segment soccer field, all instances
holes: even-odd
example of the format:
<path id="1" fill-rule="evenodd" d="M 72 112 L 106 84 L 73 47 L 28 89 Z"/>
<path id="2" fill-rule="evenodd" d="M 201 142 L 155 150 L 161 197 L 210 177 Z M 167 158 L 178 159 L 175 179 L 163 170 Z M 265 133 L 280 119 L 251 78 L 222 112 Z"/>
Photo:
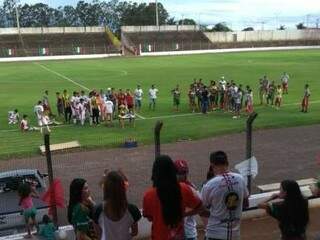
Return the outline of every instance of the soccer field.
<path id="1" fill-rule="evenodd" d="M 320 82 L 319 78 L 320 60 L 320 50 L 292 51 L 260 52 L 215 54 L 161 57 L 116 58 L 93 60 L 51 61 L 36 62 L 4 63 L 0 64 L 0 158 L 4 159 L 17 156 L 26 156 L 38 153 L 38 148 L 43 142 L 40 132 L 20 133 L 17 126 L 9 126 L 7 122 L 7 111 L 17 108 L 21 116 L 27 114 L 32 125 L 36 125 L 33 108 L 37 101 L 42 99 L 44 90 L 49 90 L 52 109 L 56 114 L 55 99 L 55 92 L 67 89 L 70 93 L 75 90 L 86 90 L 87 94 L 89 89 L 105 89 L 111 87 L 124 89 L 129 88 L 133 91 L 137 84 L 141 85 L 144 91 L 143 108 L 134 128 L 129 126 L 124 129 L 120 129 L 117 122 L 113 128 L 108 128 L 103 125 L 97 127 L 68 125 L 54 128 L 51 135 L 51 143 L 57 143 L 78 140 L 82 146 L 87 148 L 102 147 L 112 147 L 120 145 L 126 138 L 134 138 L 140 143 L 147 144 L 153 142 L 153 128 L 156 121 L 162 119 L 165 123 L 162 136 L 162 142 L 172 142 L 182 139 L 196 139 L 214 136 L 226 133 L 244 131 L 246 117 L 234 120 L 229 113 L 217 112 L 208 115 L 190 114 L 187 97 L 188 87 L 194 78 L 202 78 L 204 83 L 208 84 L 212 80 L 217 80 L 223 75 L 228 80 L 233 79 L 237 84 L 248 85 L 254 90 L 255 110 L 259 115 L 255 123 L 255 128 L 284 127 L 319 123 L 320 111 Z M 277 110 L 269 106 L 258 106 L 258 79 L 265 74 L 272 80 L 280 84 L 280 75 L 285 71 L 290 74 L 289 95 L 284 95 L 282 108 Z M 304 114 L 299 111 L 305 82 L 310 85 L 311 95 L 311 107 L 309 114 Z M 181 103 L 181 110 L 178 114 L 172 110 L 172 101 L 171 90 L 179 83 L 182 92 Z M 151 84 L 155 84 L 159 91 L 156 111 L 149 111 L 147 93 Z"/>

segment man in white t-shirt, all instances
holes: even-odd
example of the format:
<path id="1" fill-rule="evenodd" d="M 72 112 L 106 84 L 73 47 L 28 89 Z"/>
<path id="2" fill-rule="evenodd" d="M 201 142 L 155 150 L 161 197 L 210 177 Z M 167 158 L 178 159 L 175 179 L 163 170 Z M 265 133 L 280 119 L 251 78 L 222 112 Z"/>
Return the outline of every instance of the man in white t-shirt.
<path id="1" fill-rule="evenodd" d="M 106 114 L 106 124 L 110 125 L 108 126 L 112 125 L 113 113 L 114 105 L 113 103 L 109 98 L 105 98 Z"/>
<path id="2" fill-rule="evenodd" d="M 34 112 L 37 118 L 39 127 L 40 127 L 40 131 L 42 134 L 42 127 L 45 126 L 46 126 L 48 132 L 50 132 L 50 129 L 48 125 L 49 121 L 47 116 L 45 116 L 44 111 L 44 107 L 42 105 L 42 101 L 38 101 L 38 103 L 34 108 Z"/>
<path id="3" fill-rule="evenodd" d="M 142 100 L 143 92 L 143 90 L 142 90 L 140 85 L 138 85 L 134 92 L 135 106 L 135 110 L 138 112 L 140 112 Z"/>
<path id="4" fill-rule="evenodd" d="M 153 84 L 149 90 L 149 109 L 150 111 L 152 107 L 153 111 L 155 110 L 156 101 L 157 97 L 158 89 L 157 90 Z"/>
<path id="5" fill-rule="evenodd" d="M 215 176 L 205 184 L 202 190 L 201 195 L 203 203 L 210 211 L 210 215 L 208 219 L 208 223 L 206 229 L 206 239 L 229 240 L 240 239 L 240 222 L 243 206 L 246 206 L 248 202 L 248 192 L 243 177 L 237 173 L 233 173 L 228 170 L 228 161 L 226 153 L 219 151 L 210 154 L 210 160 Z"/>

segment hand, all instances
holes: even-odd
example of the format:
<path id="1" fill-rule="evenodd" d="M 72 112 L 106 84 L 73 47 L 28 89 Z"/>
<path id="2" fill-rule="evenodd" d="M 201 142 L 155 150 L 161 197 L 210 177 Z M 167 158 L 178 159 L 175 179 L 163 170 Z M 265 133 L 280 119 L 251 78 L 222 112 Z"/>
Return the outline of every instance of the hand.
<path id="1" fill-rule="evenodd" d="M 280 197 L 279 193 L 274 193 L 270 198 L 270 200 L 272 200 L 276 199 Z"/>

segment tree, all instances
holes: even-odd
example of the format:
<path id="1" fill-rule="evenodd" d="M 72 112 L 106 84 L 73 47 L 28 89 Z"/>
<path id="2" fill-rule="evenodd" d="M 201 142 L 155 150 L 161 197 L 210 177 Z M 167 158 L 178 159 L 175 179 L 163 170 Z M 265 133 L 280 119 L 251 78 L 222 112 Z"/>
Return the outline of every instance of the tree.
<path id="1" fill-rule="evenodd" d="M 187 19 L 182 19 L 178 21 L 178 24 L 181 25 L 197 25 L 195 21 L 193 19 L 185 18 Z"/>
<path id="2" fill-rule="evenodd" d="M 15 0 L 4 0 L 3 3 L 3 10 L 5 22 L 5 27 L 16 27 L 16 14 L 15 10 L 16 2 Z"/>
<path id="3" fill-rule="evenodd" d="M 296 25 L 296 28 L 300 30 L 302 29 L 306 29 L 308 27 L 304 26 L 304 23 L 300 23 Z"/>
<path id="4" fill-rule="evenodd" d="M 285 25 L 280 25 L 280 27 L 276 30 L 285 30 L 286 29 Z"/>
<path id="5" fill-rule="evenodd" d="M 225 24 L 227 23 L 222 22 L 220 23 L 215 24 L 215 25 L 211 30 L 211 31 L 218 32 L 228 32 L 233 31 Z"/>
<path id="6" fill-rule="evenodd" d="M 246 28 L 245 28 L 241 31 L 254 31 L 254 28 L 252 27 L 248 27 Z"/>

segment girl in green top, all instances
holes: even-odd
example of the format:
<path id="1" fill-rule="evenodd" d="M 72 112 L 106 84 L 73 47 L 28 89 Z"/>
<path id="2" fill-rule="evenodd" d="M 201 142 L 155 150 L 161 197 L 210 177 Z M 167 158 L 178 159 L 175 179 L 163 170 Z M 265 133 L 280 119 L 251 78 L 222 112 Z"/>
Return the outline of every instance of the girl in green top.
<path id="1" fill-rule="evenodd" d="M 77 240 L 91 240 L 97 238 L 94 229 L 93 222 L 91 218 L 93 210 L 95 204 L 91 198 L 89 188 L 86 180 L 78 178 L 73 180 L 70 186 L 70 196 L 68 210 L 68 220 L 74 227 L 76 235 Z"/>

